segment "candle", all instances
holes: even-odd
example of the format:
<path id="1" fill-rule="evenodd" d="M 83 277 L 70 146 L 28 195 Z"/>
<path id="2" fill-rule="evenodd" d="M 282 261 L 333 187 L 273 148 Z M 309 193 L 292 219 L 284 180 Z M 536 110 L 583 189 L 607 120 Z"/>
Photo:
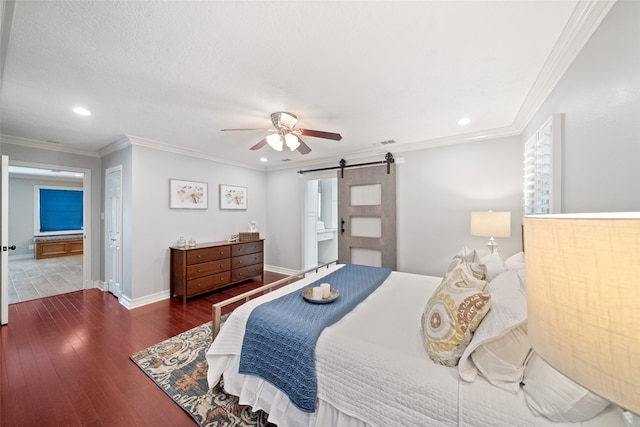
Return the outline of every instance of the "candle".
<path id="1" fill-rule="evenodd" d="M 322 291 L 322 298 L 325 299 L 329 298 L 330 294 L 330 284 L 328 283 L 323 283 L 319 285 Z"/>
<path id="2" fill-rule="evenodd" d="M 312 288 L 312 297 L 314 300 L 318 300 L 322 299 L 322 289 L 319 287 L 317 286 Z"/>

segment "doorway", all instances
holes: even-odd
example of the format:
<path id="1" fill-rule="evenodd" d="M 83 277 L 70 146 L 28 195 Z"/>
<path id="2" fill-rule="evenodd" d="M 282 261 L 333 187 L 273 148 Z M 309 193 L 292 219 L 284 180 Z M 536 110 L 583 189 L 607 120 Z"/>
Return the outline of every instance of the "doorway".
<path id="1" fill-rule="evenodd" d="M 337 177 L 318 178 L 305 181 L 305 193 L 304 248 L 304 269 L 309 269 L 338 258 L 338 226 L 337 222 L 338 210 Z"/>
<path id="2" fill-rule="evenodd" d="M 9 303 L 16 303 L 89 288 L 91 257 L 91 171 L 87 169 L 9 160 L 9 202 L 10 241 L 17 246 L 15 253 L 9 258 L 8 267 L 9 276 L 8 299 Z M 38 201 L 35 188 L 39 186 L 82 190 L 82 228 L 73 234 L 81 241 L 82 254 L 77 252 L 78 242 L 73 243 L 74 251 L 64 256 L 54 256 L 36 259 L 36 243 L 32 240 L 36 233 L 36 211 Z M 53 232 L 48 237 L 54 246 L 56 239 L 64 240 Z"/>

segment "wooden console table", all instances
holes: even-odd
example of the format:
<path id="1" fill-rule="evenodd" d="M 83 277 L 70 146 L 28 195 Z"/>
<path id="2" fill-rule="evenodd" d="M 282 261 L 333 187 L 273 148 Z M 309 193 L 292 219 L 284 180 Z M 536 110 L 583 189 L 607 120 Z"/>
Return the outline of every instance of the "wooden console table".
<path id="1" fill-rule="evenodd" d="M 40 259 L 83 254 L 83 243 L 84 239 L 82 234 L 78 234 L 74 235 L 42 236 L 34 237 L 35 249 L 35 258 Z"/>
<path id="2" fill-rule="evenodd" d="M 198 244 L 194 247 L 188 247 L 180 248 L 176 246 L 170 246 L 170 290 L 171 296 L 181 297 L 184 303 L 191 297 L 244 281 L 256 276 L 264 279 L 263 239 L 235 243 L 223 242 L 215 242 Z"/>

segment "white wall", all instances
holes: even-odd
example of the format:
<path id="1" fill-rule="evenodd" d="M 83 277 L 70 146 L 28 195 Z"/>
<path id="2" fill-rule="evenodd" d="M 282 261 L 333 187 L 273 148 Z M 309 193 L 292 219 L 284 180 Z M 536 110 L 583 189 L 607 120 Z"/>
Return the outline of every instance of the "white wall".
<path id="1" fill-rule="evenodd" d="M 564 179 L 563 204 L 565 212 L 573 213 L 578 212 L 640 211 L 640 113 L 640 2 L 619 0 L 613 7 L 539 110 L 524 133 L 525 141 L 553 113 L 565 113 Z"/>

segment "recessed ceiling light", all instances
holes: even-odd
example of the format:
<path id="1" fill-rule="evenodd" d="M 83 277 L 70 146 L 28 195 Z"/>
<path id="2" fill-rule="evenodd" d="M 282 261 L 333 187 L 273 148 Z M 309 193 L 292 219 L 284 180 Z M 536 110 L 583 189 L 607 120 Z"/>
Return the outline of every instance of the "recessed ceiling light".
<path id="1" fill-rule="evenodd" d="M 460 119 L 459 118 L 458 125 L 463 126 L 465 126 L 469 124 L 471 120 L 469 118 L 465 117 L 464 117 Z"/>
<path id="2" fill-rule="evenodd" d="M 267 158 L 263 157 L 259 159 L 261 160 L 259 161 L 263 162 L 267 162 L 268 160 Z"/>
<path id="3" fill-rule="evenodd" d="M 91 112 L 85 108 L 81 107 L 77 107 L 73 108 L 73 110 L 76 114 L 80 115 L 87 116 L 91 115 Z"/>

